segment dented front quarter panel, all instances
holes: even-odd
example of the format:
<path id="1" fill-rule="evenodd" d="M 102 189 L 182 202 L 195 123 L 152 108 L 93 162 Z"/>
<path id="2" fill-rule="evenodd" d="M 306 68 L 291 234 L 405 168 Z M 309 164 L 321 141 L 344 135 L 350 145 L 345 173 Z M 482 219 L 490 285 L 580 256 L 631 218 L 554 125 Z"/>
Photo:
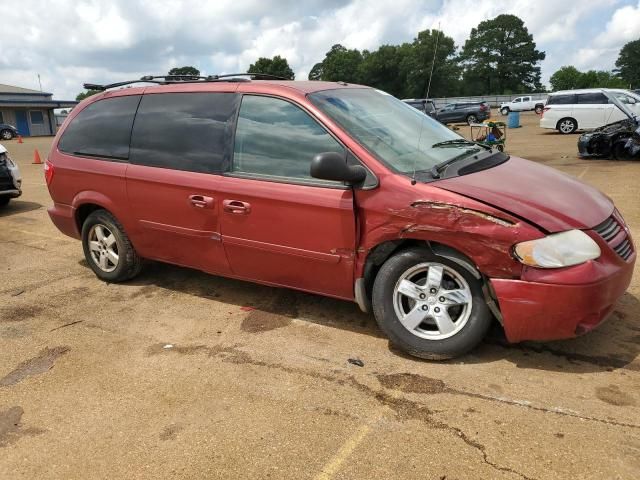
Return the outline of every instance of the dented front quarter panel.
<path id="1" fill-rule="evenodd" d="M 435 242 L 454 248 L 470 258 L 481 273 L 492 278 L 520 278 L 523 266 L 512 257 L 511 250 L 515 243 L 543 237 L 543 233 L 520 219 L 483 203 L 437 187 L 437 182 L 430 184 L 417 183 L 412 186 L 409 178 L 390 174 L 380 177 L 381 189 L 357 192 L 358 216 L 361 222 L 361 235 L 357 257 L 356 278 L 362 276 L 367 255 L 375 247 L 384 242 L 402 239 L 411 239 Z"/>

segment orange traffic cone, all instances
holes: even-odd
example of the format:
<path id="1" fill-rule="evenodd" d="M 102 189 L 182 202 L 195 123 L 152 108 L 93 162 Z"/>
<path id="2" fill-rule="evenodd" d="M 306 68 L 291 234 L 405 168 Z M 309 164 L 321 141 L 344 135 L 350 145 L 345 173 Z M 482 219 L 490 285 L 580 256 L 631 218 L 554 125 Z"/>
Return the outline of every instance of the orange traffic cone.
<path id="1" fill-rule="evenodd" d="M 34 152 L 34 157 L 33 164 L 42 164 L 42 162 L 39 153 L 37 149 L 35 149 Z"/>
<path id="2" fill-rule="evenodd" d="M 17 138 L 17 142 L 18 144 L 22 144 L 23 142 L 22 136 L 20 135 L 18 135 Z"/>

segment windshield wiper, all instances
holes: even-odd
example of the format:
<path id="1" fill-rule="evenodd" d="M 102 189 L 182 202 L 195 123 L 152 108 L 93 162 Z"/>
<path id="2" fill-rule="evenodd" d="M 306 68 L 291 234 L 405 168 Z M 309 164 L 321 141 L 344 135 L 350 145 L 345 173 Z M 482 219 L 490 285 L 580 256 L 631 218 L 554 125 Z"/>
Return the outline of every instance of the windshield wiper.
<path id="1" fill-rule="evenodd" d="M 440 172 L 445 168 L 457 161 L 468 157 L 465 155 L 460 155 L 439 163 L 435 165 L 430 169 L 430 173 L 433 179 L 440 179 Z"/>
<path id="2" fill-rule="evenodd" d="M 455 139 L 439 142 L 432 145 L 431 144 L 431 148 L 439 148 L 451 146 L 467 145 L 471 145 L 475 146 L 479 144 L 462 138 L 458 139 Z"/>

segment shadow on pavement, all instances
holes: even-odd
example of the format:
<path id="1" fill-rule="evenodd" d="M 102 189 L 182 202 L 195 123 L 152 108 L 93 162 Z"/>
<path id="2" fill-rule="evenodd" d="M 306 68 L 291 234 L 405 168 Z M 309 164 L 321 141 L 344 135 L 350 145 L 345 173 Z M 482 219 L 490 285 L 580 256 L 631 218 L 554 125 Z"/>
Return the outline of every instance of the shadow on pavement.
<path id="1" fill-rule="evenodd" d="M 0 217 L 3 217 L 27 212 L 39 209 L 44 206 L 36 202 L 24 201 L 17 199 L 11 199 L 9 204 L 4 207 L 0 208 Z"/>

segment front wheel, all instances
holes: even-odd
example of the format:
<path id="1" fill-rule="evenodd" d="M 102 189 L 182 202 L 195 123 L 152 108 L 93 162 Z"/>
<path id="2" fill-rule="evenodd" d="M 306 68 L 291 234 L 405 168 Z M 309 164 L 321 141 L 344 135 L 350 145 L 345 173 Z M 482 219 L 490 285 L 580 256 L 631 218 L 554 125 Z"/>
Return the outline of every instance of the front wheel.
<path id="1" fill-rule="evenodd" d="M 7 206 L 9 203 L 11 198 L 8 196 L 0 196 L 0 208 Z"/>
<path id="2" fill-rule="evenodd" d="M 481 342 L 491 324 L 491 316 L 483 294 L 481 282 L 468 270 L 450 259 L 437 256 L 427 249 L 415 248 L 398 253 L 385 262 L 375 279 L 372 296 L 373 310 L 377 322 L 392 343 L 411 355 L 426 359 L 439 360 L 453 358 L 469 352 Z"/>
<path id="3" fill-rule="evenodd" d="M 0 131 L 0 137 L 4 140 L 10 140 L 12 139 L 14 135 L 12 131 L 7 129 Z"/>
<path id="4" fill-rule="evenodd" d="M 89 215 L 82 226 L 82 240 L 85 257 L 87 262 L 97 277 L 108 282 L 119 282 L 134 278 L 142 269 L 142 260 L 133 247 L 122 226 L 115 217 L 105 210 L 96 210 Z"/>

